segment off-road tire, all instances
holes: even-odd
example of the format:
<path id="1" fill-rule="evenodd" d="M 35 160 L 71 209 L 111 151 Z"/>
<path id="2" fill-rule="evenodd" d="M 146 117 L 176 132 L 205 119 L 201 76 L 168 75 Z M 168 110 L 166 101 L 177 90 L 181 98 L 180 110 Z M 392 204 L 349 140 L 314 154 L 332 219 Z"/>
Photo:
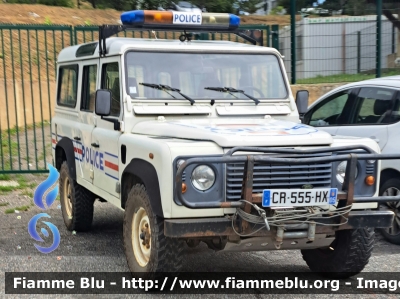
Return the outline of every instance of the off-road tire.
<path id="1" fill-rule="evenodd" d="M 91 192 L 76 182 L 70 175 L 68 165 L 66 161 L 64 161 L 60 169 L 60 174 L 59 185 L 61 208 L 64 222 L 68 230 L 73 231 L 88 231 L 91 227 L 93 217 L 94 203 L 96 196 Z M 66 195 L 66 186 L 67 180 L 69 182 L 72 207 L 67 208 Z"/>
<path id="2" fill-rule="evenodd" d="M 395 178 L 391 178 L 382 183 L 380 189 L 380 195 L 383 195 L 384 192 L 390 188 L 395 188 L 399 190 L 400 190 L 400 179 Z M 390 234 L 386 229 L 382 228 L 380 230 L 381 234 L 385 237 L 385 239 L 394 244 L 400 245 L 400 229 L 397 234 Z M 395 212 L 394 220 L 392 221 L 396 221 L 397 214 L 400 213 L 400 209 L 396 208 L 394 212 Z M 380 204 L 380 209 L 384 208 L 387 209 L 387 205 L 385 204 Z"/>
<path id="3" fill-rule="evenodd" d="M 301 250 L 304 259 L 311 270 L 329 278 L 337 278 L 335 279 L 347 278 L 360 273 L 368 263 L 369 259 L 371 255 L 374 243 L 374 228 L 363 228 L 361 229 L 337 231 L 335 240 L 334 241 L 329 248 L 322 248 L 305 250 Z"/>
<path id="4" fill-rule="evenodd" d="M 123 227 L 123 233 L 124 249 L 129 269 L 133 276 L 147 277 L 151 277 L 158 272 L 179 272 L 182 265 L 183 252 L 185 245 L 183 241 L 177 239 L 169 238 L 164 235 L 164 220 L 153 213 L 150 203 L 150 198 L 144 186 L 140 184 L 136 184 L 129 192 L 125 208 Z M 150 241 L 150 252 L 147 264 L 141 266 L 135 256 L 133 241 L 133 232 L 132 225 L 135 216 L 139 217 L 137 212 L 141 210 L 143 214 L 143 208 L 147 215 L 151 232 Z"/>

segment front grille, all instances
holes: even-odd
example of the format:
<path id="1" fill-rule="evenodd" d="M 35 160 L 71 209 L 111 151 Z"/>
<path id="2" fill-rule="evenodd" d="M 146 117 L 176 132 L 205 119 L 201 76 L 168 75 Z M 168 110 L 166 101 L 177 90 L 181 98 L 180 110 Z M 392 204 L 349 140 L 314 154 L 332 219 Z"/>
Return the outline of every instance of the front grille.
<path id="1" fill-rule="evenodd" d="M 331 186 L 332 162 L 315 163 L 306 165 L 281 165 L 261 164 L 255 163 L 254 167 L 253 184 L 253 193 L 262 193 L 264 189 L 287 189 L 300 188 L 306 184 L 311 184 L 314 188 L 329 187 Z M 243 177 L 244 163 L 228 163 L 226 166 L 226 197 L 227 201 L 232 201 L 241 199 L 241 192 Z"/>

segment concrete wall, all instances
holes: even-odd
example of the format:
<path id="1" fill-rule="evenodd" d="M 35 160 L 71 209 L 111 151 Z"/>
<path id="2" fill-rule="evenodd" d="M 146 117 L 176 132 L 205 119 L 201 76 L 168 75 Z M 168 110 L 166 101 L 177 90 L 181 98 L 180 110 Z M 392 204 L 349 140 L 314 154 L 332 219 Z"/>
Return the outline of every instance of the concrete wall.
<path id="1" fill-rule="evenodd" d="M 1 131 L 11 129 L 17 126 L 21 127 L 46 120 L 50 120 L 50 115 L 53 114 L 55 104 L 54 101 L 56 86 L 55 82 L 49 82 L 45 81 L 41 82 L 35 81 L 31 84 L 29 80 L 23 81 L 15 81 L 9 80 L 5 81 L 0 78 L 0 119 Z"/>
<path id="2" fill-rule="evenodd" d="M 46 81 L 40 83 L 37 81 L 32 82 L 32 88 L 28 80 L 24 84 L 20 81 L 16 81 L 13 85 L 13 81 L 9 81 L 5 84 L 4 80 L 0 80 L 0 122 L 2 131 L 9 128 L 22 127 L 33 124 L 33 118 L 36 123 L 50 120 L 50 115 L 54 115 L 56 83 L 51 81 L 48 86 Z M 321 96 L 331 90 L 346 83 L 338 83 L 336 84 L 323 84 L 301 85 L 292 85 L 291 88 L 294 96 L 296 96 L 296 91 L 305 89 L 310 93 L 309 105 Z M 7 93 L 8 102 L 6 100 L 6 89 Z M 49 93 L 50 95 L 50 104 L 49 101 Z M 33 90 L 33 95 L 31 91 Z"/>
<path id="3" fill-rule="evenodd" d="M 343 85 L 347 83 L 333 83 L 331 84 L 305 84 L 291 85 L 291 89 L 294 97 L 296 97 L 296 92 L 299 90 L 308 90 L 309 92 L 309 105 L 323 95 L 335 88 Z"/>

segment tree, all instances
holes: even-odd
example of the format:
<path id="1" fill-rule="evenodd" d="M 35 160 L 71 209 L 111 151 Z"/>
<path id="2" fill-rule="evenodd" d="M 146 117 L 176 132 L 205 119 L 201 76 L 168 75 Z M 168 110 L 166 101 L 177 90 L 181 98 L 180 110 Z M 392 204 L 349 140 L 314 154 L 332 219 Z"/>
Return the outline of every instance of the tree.
<path id="1" fill-rule="evenodd" d="M 242 1 L 240 7 L 243 11 L 246 11 L 250 13 L 251 14 L 255 13 L 259 8 L 257 5 L 265 1 L 263 0 L 248 0 L 246 1 Z"/>
<path id="2" fill-rule="evenodd" d="M 296 0 L 296 11 L 300 11 L 303 8 L 313 7 L 313 4 L 317 1 L 315 0 Z M 291 1 L 289 0 L 279 0 L 278 2 L 278 6 L 281 6 L 284 7 L 289 13 L 290 9 L 290 5 Z M 325 0 L 327 1 L 329 0 Z"/>
<path id="3" fill-rule="evenodd" d="M 400 33 L 400 4 L 398 1 L 390 0 L 386 0 L 388 1 L 383 1 L 383 6 L 382 13 L 393 25 Z M 398 34 L 397 41 L 397 51 L 396 55 L 398 59 L 400 56 L 400 34 Z M 393 14 L 397 14 L 397 18 L 395 15 Z"/>
<path id="4" fill-rule="evenodd" d="M 326 0 L 321 6 L 322 8 L 330 10 L 338 10 L 342 9 L 343 10 L 343 14 L 350 15 L 361 15 L 368 14 L 367 5 L 367 0 Z"/>
<path id="5" fill-rule="evenodd" d="M 228 0 L 193 0 L 189 2 L 191 2 L 197 6 L 201 8 L 205 8 L 209 12 L 217 12 L 232 13 L 233 11 L 233 7 L 234 1 Z"/>

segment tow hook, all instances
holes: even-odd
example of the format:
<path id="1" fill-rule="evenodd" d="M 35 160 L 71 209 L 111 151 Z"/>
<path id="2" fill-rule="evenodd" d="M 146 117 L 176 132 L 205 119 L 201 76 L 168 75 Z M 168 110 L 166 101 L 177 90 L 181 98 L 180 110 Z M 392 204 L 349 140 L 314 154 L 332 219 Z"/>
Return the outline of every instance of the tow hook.
<path id="1" fill-rule="evenodd" d="M 276 249 L 280 249 L 281 244 L 283 243 L 283 239 L 286 238 L 290 239 L 303 238 L 307 237 L 308 240 L 312 242 L 315 240 L 316 222 L 312 221 L 308 223 L 308 226 L 307 231 L 293 232 L 284 232 L 285 230 L 285 226 L 278 226 L 277 229 L 275 240 L 275 245 Z M 305 228 L 307 227 L 302 227 Z"/>

